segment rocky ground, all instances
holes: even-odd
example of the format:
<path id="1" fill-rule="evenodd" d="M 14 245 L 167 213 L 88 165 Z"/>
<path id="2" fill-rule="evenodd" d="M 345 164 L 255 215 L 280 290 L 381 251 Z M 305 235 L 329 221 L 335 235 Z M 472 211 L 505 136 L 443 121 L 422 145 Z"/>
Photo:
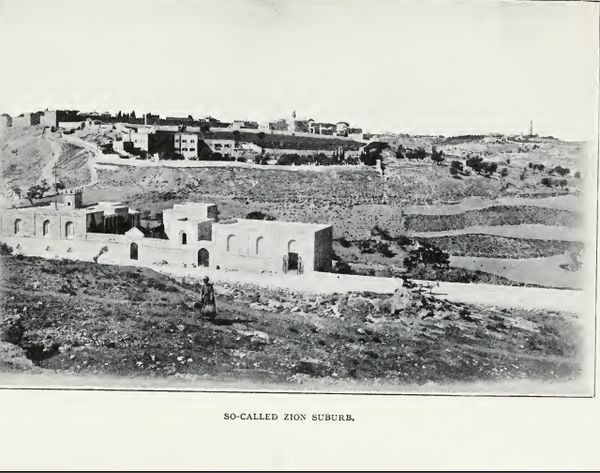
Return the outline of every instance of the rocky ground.
<path id="1" fill-rule="evenodd" d="M 25 370 L 105 375 L 157 377 L 206 376 L 233 382 L 288 383 L 294 385 L 310 379 L 403 385 L 430 382 L 441 383 L 517 379 L 568 379 L 579 375 L 580 324 L 575 314 L 504 309 L 451 303 L 408 284 L 394 294 L 351 293 L 326 296 L 307 295 L 236 284 L 216 285 L 218 316 L 215 320 L 201 318 L 194 305 L 198 298 L 198 287 L 190 283 L 172 280 L 149 269 L 3 255 L 0 306 L 0 368 L 4 370 Z"/>

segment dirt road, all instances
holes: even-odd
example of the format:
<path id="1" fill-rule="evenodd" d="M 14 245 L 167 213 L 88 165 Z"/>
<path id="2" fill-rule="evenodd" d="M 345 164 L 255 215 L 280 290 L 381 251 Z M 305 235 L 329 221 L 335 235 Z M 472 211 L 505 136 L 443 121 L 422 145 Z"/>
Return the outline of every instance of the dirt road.
<path id="1" fill-rule="evenodd" d="M 221 271 L 202 268 L 171 268 L 164 266 L 153 268 L 158 271 L 175 277 L 200 278 L 207 275 L 216 281 L 252 284 L 263 287 L 273 287 L 317 294 L 325 294 L 364 291 L 379 293 L 391 293 L 402 286 L 402 279 L 352 275 L 341 275 L 330 273 L 315 273 L 303 275 L 271 275 Z M 586 308 L 585 304 L 589 299 L 584 291 L 494 285 L 423 281 L 417 281 L 424 289 L 451 301 L 464 303 L 483 304 L 507 308 L 537 309 L 563 311 L 582 313 Z"/>

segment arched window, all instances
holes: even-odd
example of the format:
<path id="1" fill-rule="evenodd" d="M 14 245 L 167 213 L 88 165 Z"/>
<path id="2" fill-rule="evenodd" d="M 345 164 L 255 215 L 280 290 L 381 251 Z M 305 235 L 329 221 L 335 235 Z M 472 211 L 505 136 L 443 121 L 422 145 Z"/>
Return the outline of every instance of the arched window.
<path id="1" fill-rule="evenodd" d="M 74 226 L 73 222 L 69 221 L 65 223 L 65 237 L 68 238 L 72 238 L 74 235 Z"/>
<path id="2" fill-rule="evenodd" d="M 50 226 L 50 222 L 49 220 L 45 220 L 43 223 L 42 230 L 43 236 L 47 236 L 49 233 Z"/>
<path id="3" fill-rule="evenodd" d="M 137 243 L 133 242 L 130 245 L 130 259 L 133 260 L 137 260 L 138 258 L 138 247 Z"/>
<path id="4" fill-rule="evenodd" d="M 255 250 L 256 255 L 260 255 L 262 253 L 264 244 L 264 238 L 261 236 L 256 239 Z"/>
<path id="5" fill-rule="evenodd" d="M 235 235 L 229 235 L 227 238 L 227 252 L 232 252 L 235 246 Z"/>
<path id="6" fill-rule="evenodd" d="M 19 234 L 21 231 L 21 219 L 16 219 L 14 223 L 14 234 Z"/>
<path id="7" fill-rule="evenodd" d="M 187 245 L 187 234 L 184 232 L 182 232 L 181 235 L 181 244 L 183 245 Z"/>

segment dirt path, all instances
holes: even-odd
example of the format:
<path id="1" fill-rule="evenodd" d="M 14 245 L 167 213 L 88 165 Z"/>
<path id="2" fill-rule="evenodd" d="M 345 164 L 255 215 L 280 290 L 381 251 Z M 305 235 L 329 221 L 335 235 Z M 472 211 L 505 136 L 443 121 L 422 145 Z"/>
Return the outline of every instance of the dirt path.
<path id="1" fill-rule="evenodd" d="M 44 179 L 51 185 L 55 182 L 54 174 L 54 168 L 57 164 L 60 157 L 62 153 L 62 147 L 48 132 L 43 135 L 49 144 L 52 150 L 52 159 L 48 161 L 41 172 L 40 181 Z"/>
<path id="2" fill-rule="evenodd" d="M 89 182 L 81 187 L 89 187 L 95 185 L 98 181 L 96 166 L 96 161 L 98 161 L 102 155 L 102 154 L 98 146 L 94 144 L 84 140 L 78 137 L 70 135 L 63 135 L 63 139 L 67 142 L 80 147 L 91 152 L 92 156 L 86 160 L 90 173 L 91 178 Z"/>
<path id="3" fill-rule="evenodd" d="M 172 268 L 164 267 L 153 267 L 156 271 L 173 276 L 200 279 L 206 275 L 216 281 L 231 282 L 320 294 L 325 294 L 368 291 L 378 293 L 392 293 L 404 284 L 401 279 L 353 275 L 341 275 L 330 273 L 314 273 L 303 275 L 271 275 L 211 270 L 204 268 Z M 588 295 L 582 291 L 495 285 L 423 281 L 415 281 L 427 288 L 431 287 L 434 293 L 452 302 L 489 305 L 507 308 L 514 308 L 564 311 L 580 313 L 584 312 Z"/>

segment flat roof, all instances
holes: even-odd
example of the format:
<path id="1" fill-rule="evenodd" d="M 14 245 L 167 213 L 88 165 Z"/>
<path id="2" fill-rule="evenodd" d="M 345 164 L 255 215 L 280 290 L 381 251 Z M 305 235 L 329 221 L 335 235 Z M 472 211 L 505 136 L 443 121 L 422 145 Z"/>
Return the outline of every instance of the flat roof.
<path id="1" fill-rule="evenodd" d="M 128 207 L 124 204 L 118 203 L 103 202 L 89 205 L 77 208 L 66 206 L 63 202 L 58 202 L 56 208 L 54 202 L 49 202 L 42 205 L 38 205 L 3 209 L 7 211 L 32 212 L 42 212 L 47 213 L 49 212 L 59 214 L 87 213 L 98 212 L 108 208 Z"/>
<path id="2" fill-rule="evenodd" d="M 250 227 L 266 227 L 270 226 L 274 227 L 278 226 L 282 227 L 295 228 L 314 231 L 317 231 L 332 227 L 334 226 L 330 224 L 321 224 L 298 222 L 293 222 L 273 220 L 266 220 L 244 219 L 231 219 L 231 221 L 226 221 L 216 222 L 215 225 Z"/>

